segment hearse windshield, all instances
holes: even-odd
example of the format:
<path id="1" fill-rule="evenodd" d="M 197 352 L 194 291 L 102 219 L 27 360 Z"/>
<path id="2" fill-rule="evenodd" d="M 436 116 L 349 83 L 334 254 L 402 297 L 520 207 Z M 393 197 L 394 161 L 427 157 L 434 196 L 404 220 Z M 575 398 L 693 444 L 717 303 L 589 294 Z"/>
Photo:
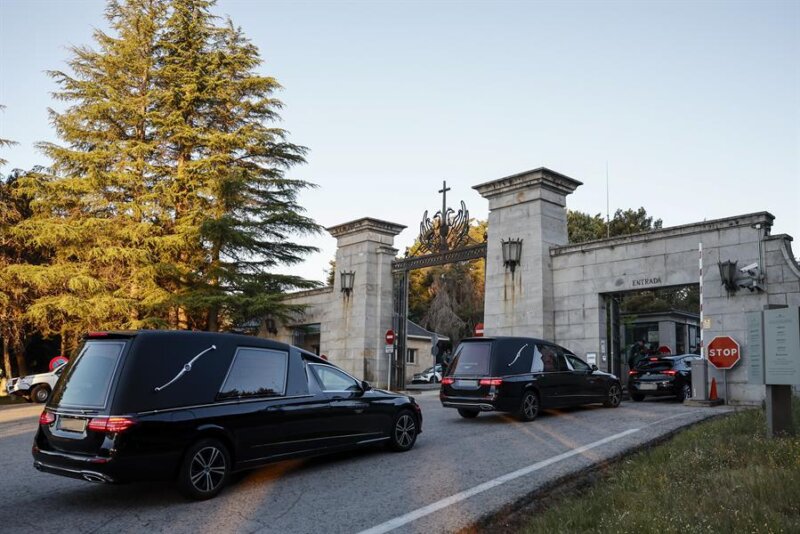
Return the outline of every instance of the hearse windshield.
<path id="1" fill-rule="evenodd" d="M 53 394 L 53 406 L 71 406 L 102 409 L 106 406 L 115 370 L 125 345 L 125 341 L 88 341 L 74 363 L 58 383 Z"/>
<path id="2" fill-rule="evenodd" d="M 454 358 L 453 369 L 450 376 L 488 376 L 490 368 L 490 359 L 492 344 L 491 342 L 468 342 L 460 345 Z"/>

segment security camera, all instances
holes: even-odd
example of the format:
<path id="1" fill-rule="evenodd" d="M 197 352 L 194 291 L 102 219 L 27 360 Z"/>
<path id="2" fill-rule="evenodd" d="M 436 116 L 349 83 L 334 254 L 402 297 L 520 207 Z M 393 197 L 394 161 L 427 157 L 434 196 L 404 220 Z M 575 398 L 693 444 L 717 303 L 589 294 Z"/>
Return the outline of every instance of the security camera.
<path id="1" fill-rule="evenodd" d="M 740 268 L 739 271 L 745 274 L 750 274 L 748 275 L 754 276 L 756 275 L 759 267 L 758 263 L 755 262 Z"/>

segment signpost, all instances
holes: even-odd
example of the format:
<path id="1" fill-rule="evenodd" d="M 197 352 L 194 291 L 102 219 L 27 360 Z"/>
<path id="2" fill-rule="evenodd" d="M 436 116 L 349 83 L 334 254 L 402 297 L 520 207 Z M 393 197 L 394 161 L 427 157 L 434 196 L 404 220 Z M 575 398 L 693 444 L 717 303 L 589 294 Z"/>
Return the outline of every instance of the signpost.
<path id="1" fill-rule="evenodd" d="M 794 435 L 795 431 L 793 423 L 791 404 L 792 400 L 792 385 L 800 384 L 800 308 L 794 307 L 767 310 L 763 312 L 764 353 L 764 373 L 766 388 L 767 427 L 769 436 Z"/>
<path id="2" fill-rule="evenodd" d="M 732 368 L 740 361 L 740 346 L 734 339 L 728 336 L 717 336 L 707 345 L 707 357 L 710 363 L 720 370 L 727 370 Z"/>

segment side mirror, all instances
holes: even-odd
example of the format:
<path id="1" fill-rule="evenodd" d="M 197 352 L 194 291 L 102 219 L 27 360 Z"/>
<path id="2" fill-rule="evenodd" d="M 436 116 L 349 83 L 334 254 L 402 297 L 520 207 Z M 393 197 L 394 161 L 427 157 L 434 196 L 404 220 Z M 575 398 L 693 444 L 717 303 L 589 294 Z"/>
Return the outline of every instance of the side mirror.
<path id="1" fill-rule="evenodd" d="M 368 391 L 372 389 L 372 386 L 366 381 L 362 381 L 361 383 L 361 387 L 364 392 Z"/>
<path id="2" fill-rule="evenodd" d="M 591 366 L 591 370 L 592 372 L 597 371 L 599 370 L 597 366 L 598 365 L 592 364 Z"/>

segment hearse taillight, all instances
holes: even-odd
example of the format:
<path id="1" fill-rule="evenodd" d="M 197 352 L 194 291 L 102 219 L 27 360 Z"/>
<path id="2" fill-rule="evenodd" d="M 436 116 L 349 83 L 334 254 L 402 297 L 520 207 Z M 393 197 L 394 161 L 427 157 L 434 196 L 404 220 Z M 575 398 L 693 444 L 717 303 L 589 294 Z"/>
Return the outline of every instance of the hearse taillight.
<path id="1" fill-rule="evenodd" d="M 135 420 L 129 417 L 111 416 L 107 417 L 95 417 L 90 420 L 87 426 L 88 429 L 93 431 L 109 433 L 115 433 L 124 432 L 136 424 Z"/>

